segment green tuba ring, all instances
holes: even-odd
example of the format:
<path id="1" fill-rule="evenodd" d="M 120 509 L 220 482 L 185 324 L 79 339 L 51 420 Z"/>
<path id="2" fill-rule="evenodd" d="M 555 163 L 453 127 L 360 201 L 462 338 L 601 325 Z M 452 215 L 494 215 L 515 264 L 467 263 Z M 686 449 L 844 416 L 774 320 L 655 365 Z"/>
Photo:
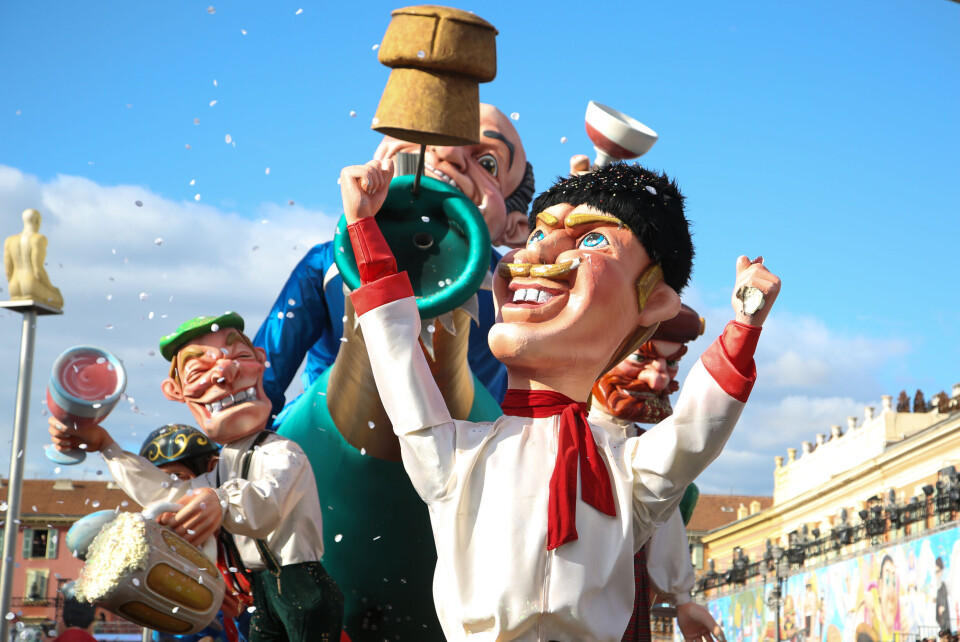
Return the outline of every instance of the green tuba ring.
<path id="1" fill-rule="evenodd" d="M 424 176 L 421 180 L 419 194 L 415 195 L 412 190 L 414 176 L 408 175 L 392 179 L 386 200 L 376 217 L 379 226 L 397 261 L 398 269 L 407 272 L 414 291 L 421 319 L 431 319 L 462 306 L 479 288 L 490 268 L 491 246 L 488 228 L 477 206 L 459 190 L 439 180 Z M 334 242 L 336 266 L 349 290 L 356 290 L 360 285 L 359 273 L 347 230 L 346 217 L 341 217 L 336 230 Z"/>

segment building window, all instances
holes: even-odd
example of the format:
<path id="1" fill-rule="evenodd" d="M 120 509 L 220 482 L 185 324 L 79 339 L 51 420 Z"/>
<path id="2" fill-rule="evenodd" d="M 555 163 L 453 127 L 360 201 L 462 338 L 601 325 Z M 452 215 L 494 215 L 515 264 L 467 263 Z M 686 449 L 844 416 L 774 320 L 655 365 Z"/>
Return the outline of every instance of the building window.
<path id="1" fill-rule="evenodd" d="M 22 555 L 24 559 L 56 559 L 57 555 L 57 545 L 58 533 L 56 529 L 50 529 L 42 528 L 38 529 L 30 528 L 25 528 L 23 532 L 23 546 Z"/>
<path id="2" fill-rule="evenodd" d="M 26 581 L 25 600 L 33 602 L 42 602 L 47 600 L 47 587 L 49 576 L 49 569 L 40 569 L 32 568 L 26 570 Z"/>

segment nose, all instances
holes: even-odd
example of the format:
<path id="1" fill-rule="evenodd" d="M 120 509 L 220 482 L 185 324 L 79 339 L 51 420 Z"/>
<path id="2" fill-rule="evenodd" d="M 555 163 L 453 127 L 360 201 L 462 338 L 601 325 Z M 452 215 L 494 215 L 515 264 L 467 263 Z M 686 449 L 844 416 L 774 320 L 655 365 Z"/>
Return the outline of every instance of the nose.
<path id="1" fill-rule="evenodd" d="M 227 383 L 231 382 L 238 376 L 240 369 L 240 364 L 231 358 L 222 358 L 217 361 L 215 368 L 219 373 L 219 376 L 214 377 L 215 381 L 221 378 Z"/>
<path id="2" fill-rule="evenodd" d="M 439 160 L 450 164 L 463 174 L 466 170 L 466 155 L 463 147 L 458 146 L 454 147 L 440 146 L 431 146 L 427 149 Z"/>
<path id="3" fill-rule="evenodd" d="M 638 376 L 638 379 L 644 383 L 652 390 L 659 392 L 665 389 L 669 384 L 670 378 L 667 370 L 666 359 L 662 358 L 650 359 Z"/>

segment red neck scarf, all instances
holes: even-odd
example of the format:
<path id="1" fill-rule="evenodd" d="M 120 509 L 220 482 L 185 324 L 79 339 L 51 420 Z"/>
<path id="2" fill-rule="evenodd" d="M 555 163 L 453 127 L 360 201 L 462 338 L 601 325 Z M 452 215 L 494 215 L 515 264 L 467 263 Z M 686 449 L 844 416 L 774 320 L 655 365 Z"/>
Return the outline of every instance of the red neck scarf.
<path id="1" fill-rule="evenodd" d="M 555 466 L 550 482 L 548 504 L 548 526 L 547 549 L 552 550 L 568 542 L 578 539 L 576 527 L 576 495 L 578 462 L 581 476 L 581 494 L 583 501 L 607 515 L 616 517 L 616 509 L 608 470 L 600 455 L 587 421 L 586 404 L 575 401 L 557 392 L 508 389 L 502 407 L 505 415 L 536 418 L 542 418 L 560 415 L 558 449 Z"/>

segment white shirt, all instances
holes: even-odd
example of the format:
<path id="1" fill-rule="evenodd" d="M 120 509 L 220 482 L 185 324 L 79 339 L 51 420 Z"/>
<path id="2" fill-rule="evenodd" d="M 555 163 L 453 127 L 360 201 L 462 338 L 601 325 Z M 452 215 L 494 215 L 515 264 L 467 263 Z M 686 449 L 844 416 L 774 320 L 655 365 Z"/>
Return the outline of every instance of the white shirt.
<path id="1" fill-rule="evenodd" d="M 253 452 L 247 479 L 239 479 L 241 458 L 259 433 L 254 434 L 222 447 L 218 464 L 221 483 L 218 489 L 216 483 L 217 471 L 211 471 L 192 480 L 181 481 L 156 467 L 144 458 L 122 450 L 116 443 L 101 451 L 115 480 L 128 495 L 142 505 L 160 501 L 176 501 L 196 489 L 206 487 L 216 489 L 223 509 L 223 528 L 234 535 L 241 558 L 249 570 L 265 569 L 254 540 L 263 539 L 282 565 L 319 561 L 323 555 L 322 522 L 314 474 L 305 454 L 295 442 L 273 433 Z"/>
<path id="2" fill-rule="evenodd" d="M 692 601 L 691 595 L 695 582 L 695 573 L 692 564 L 686 530 L 680 510 L 676 509 L 667 519 L 666 522 L 652 533 L 647 543 L 647 572 L 653 588 L 676 607 Z M 588 417 L 591 424 L 603 428 L 615 439 L 626 439 L 637 435 L 637 424 L 619 419 L 593 407 Z"/>
<path id="3" fill-rule="evenodd" d="M 489 424 L 451 420 L 417 341 L 421 325 L 413 297 L 386 303 L 363 314 L 360 320 L 381 398 L 400 440 L 404 465 L 418 494 L 428 504 L 438 555 L 433 595 L 441 624 L 448 640 L 619 641 L 627 625 L 634 603 L 633 555 L 655 529 L 675 511 L 687 485 L 719 454 L 744 405 L 723 392 L 699 361 L 693 368 L 673 415 L 641 437 L 615 441 L 602 428 L 591 428 L 610 474 L 618 516 L 605 516 L 577 497 L 576 520 L 579 539 L 549 552 L 546 547 L 549 483 L 555 465 L 559 417 L 533 419 L 506 415 Z"/>

